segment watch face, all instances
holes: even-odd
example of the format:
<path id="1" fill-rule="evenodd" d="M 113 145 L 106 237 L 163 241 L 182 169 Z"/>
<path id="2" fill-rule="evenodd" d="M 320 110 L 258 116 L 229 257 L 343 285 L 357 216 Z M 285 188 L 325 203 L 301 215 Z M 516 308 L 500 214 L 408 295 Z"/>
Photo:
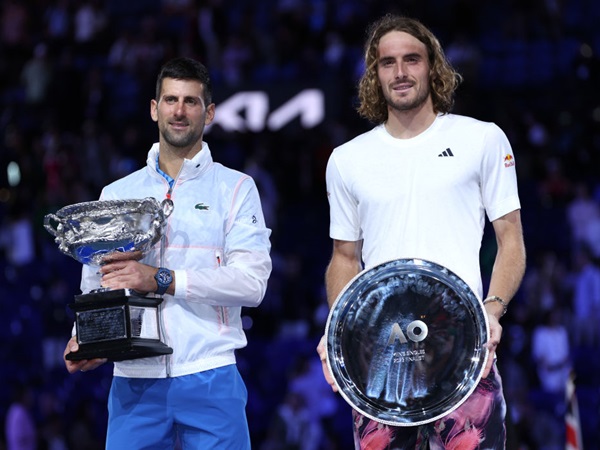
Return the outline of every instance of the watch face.
<path id="1" fill-rule="evenodd" d="M 166 285 L 168 286 L 172 281 L 172 277 L 170 271 L 166 269 L 161 269 L 156 273 L 156 278 L 157 282 L 161 285 Z"/>

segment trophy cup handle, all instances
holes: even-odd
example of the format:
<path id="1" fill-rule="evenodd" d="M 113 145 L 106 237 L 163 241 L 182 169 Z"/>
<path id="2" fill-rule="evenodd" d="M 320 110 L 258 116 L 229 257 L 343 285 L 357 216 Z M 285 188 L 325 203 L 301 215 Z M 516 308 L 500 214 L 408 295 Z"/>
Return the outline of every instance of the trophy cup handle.
<path id="1" fill-rule="evenodd" d="M 44 226 L 47 231 L 55 237 L 58 237 L 58 226 L 62 224 L 62 222 L 60 218 L 54 214 L 47 214 L 44 218 Z M 56 227 L 55 228 L 54 223 L 56 223 Z"/>
<path id="2" fill-rule="evenodd" d="M 160 237 L 163 233 L 166 226 L 166 220 L 172 213 L 174 209 L 174 205 L 172 200 L 166 197 L 160 204 L 160 208 L 156 210 L 156 214 L 152 224 L 152 229 L 153 227 L 155 237 Z"/>
<path id="3" fill-rule="evenodd" d="M 160 205 L 165 219 L 169 217 L 173 211 L 174 207 L 173 201 L 169 198 L 165 198 L 161 203 Z"/>

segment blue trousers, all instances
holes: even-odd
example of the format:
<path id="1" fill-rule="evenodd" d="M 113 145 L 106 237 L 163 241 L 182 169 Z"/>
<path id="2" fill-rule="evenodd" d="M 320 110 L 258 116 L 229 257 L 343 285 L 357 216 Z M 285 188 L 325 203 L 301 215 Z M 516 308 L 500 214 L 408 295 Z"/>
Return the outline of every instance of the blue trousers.
<path id="1" fill-rule="evenodd" d="M 245 409 L 247 398 L 247 390 L 235 364 L 223 367 L 185 376 L 161 379 L 150 379 L 113 377 L 108 403 L 109 418 L 106 445 L 107 450 L 173 449 L 177 441 L 184 450 L 192 449 L 203 450 L 250 450 L 250 440 Z"/>

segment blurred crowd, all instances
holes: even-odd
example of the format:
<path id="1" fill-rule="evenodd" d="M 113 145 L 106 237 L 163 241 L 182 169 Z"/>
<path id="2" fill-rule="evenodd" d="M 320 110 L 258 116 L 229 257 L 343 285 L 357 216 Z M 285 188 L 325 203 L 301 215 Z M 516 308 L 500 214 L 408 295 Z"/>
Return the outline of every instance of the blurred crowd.
<path id="1" fill-rule="evenodd" d="M 79 291 L 80 264 L 61 253 L 43 226 L 43 216 L 67 205 L 97 199 L 103 185 L 142 166 L 158 131 L 148 115 L 157 70 L 164 61 L 175 56 L 192 56 L 206 63 L 214 81 L 218 115 L 219 93 L 266 87 L 335 85 L 337 96 L 323 123 L 307 130 L 295 124 L 277 131 L 227 132 L 215 125 L 206 136 L 216 160 L 255 177 L 272 234 L 274 268 L 265 300 L 259 308 L 245 311 L 244 321 L 250 344 L 237 357 L 249 391 L 248 415 L 255 448 L 259 450 L 322 450 L 351 448 L 350 407 L 324 383 L 315 349 L 328 317 L 322 277 L 331 251 L 324 180 L 325 165 L 332 148 L 371 126 L 354 113 L 356 82 L 361 72 L 362 44 L 367 23 L 386 12 L 403 13 L 422 20 L 437 34 L 450 60 L 466 78 L 458 92 L 455 112 L 495 122 L 507 133 L 516 154 L 528 264 L 524 283 L 503 321 L 504 337 L 498 358 L 508 401 L 511 449 L 564 449 L 564 389 L 569 373 L 575 373 L 584 441 L 592 449 L 600 443 L 600 81 L 600 3 L 589 0 L 478 1 L 474 0 L 397 1 L 369 0 L 127 0 L 0 0 L 0 328 L 2 367 L 0 371 L 0 417 L 4 418 L 0 448 L 70 450 L 102 448 L 111 368 L 109 364 L 91 373 L 68 375 L 61 358 L 74 319 L 67 306 Z M 490 275 L 495 242 L 485 233 L 481 256 L 484 278 Z M 5 441 L 16 431 L 34 446 L 10 447 Z"/>

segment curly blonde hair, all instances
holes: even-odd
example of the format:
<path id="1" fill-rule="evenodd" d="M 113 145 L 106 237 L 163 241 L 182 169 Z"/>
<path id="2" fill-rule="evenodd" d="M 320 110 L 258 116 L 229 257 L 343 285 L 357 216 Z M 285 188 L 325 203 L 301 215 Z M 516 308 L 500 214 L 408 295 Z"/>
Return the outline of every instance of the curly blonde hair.
<path id="1" fill-rule="evenodd" d="M 359 105 L 357 109 L 359 115 L 375 123 L 384 123 L 388 117 L 388 108 L 377 75 L 378 49 L 380 40 L 383 36 L 392 31 L 398 31 L 405 32 L 416 38 L 426 46 L 428 53 L 430 69 L 430 89 L 434 111 L 445 114 L 451 111 L 454 101 L 454 93 L 462 79 L 461 75 L 456 72 L 448 61 L 438 40 L 429 29 L 416 19 L 391 14 L 387 14 L 372 24 L 368 30 L 368 36 L 365 46 L 365 71 L 360 80 L 358 86 Z"/>

